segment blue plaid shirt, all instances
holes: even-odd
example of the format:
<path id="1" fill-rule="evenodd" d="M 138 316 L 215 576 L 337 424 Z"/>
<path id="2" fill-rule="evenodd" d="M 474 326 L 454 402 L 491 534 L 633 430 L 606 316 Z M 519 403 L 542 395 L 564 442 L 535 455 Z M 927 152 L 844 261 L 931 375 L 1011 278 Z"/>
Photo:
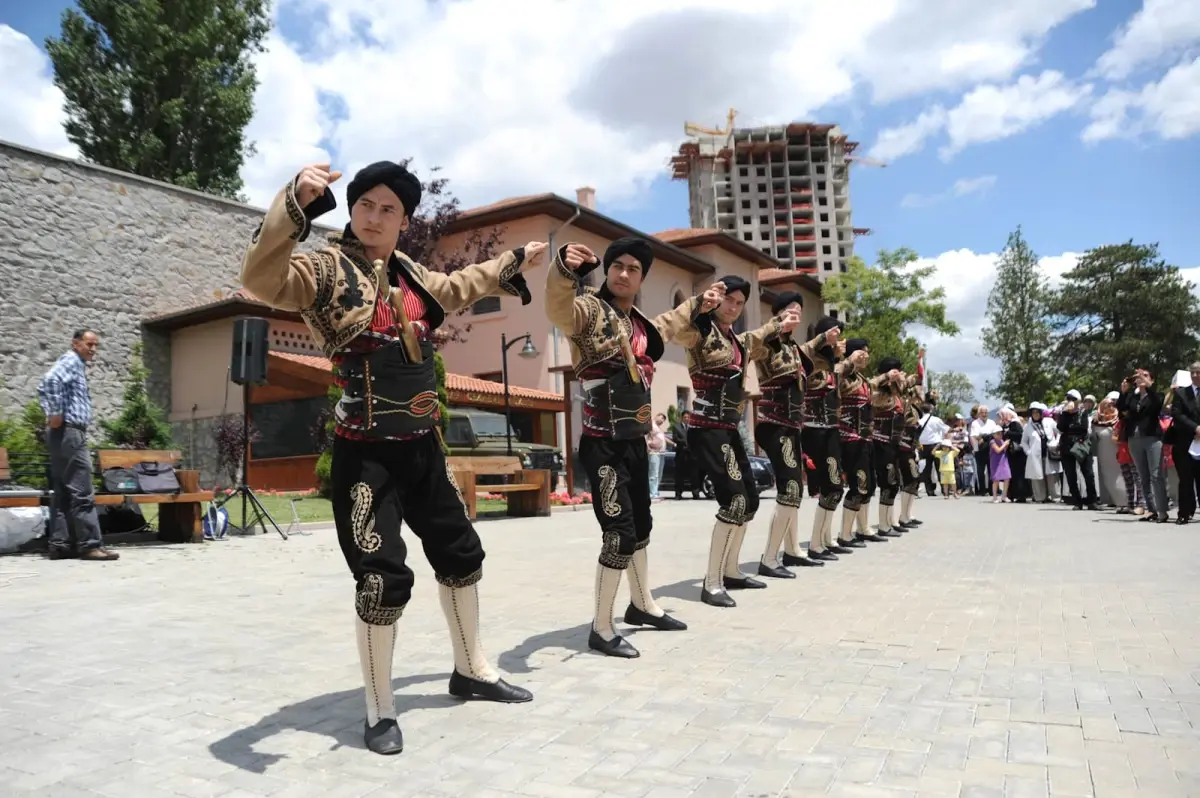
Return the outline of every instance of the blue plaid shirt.
<path id="1" fill-rule="evenodd" d="M 86 426 L 92 422 L 92 407 L 87 383 L 84 360 L 75 352 L 71 351 L 61 356 L 52 368 L 44 377 L 37 390 L 40 404 L 47 417 L 59 415 L 64 416 L 64 423 Z"/>

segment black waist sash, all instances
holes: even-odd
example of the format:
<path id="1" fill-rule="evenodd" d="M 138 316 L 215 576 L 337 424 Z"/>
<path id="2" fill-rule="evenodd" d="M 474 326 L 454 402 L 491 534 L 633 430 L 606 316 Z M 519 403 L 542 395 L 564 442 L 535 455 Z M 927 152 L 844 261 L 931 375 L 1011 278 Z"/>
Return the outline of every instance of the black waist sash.
<path id="1" fill-rule="evenodd" d="M 711 420 L 727 424 L 738 424 L 742 418 L 745 394 L 743 386 L 744 373 L 738 373 L 726 379 L 716 386 L 698 389 L 693 412 Z"/>
<path id="2" fill-rule="evenodd" d="M 801 388 L 798 380 L 791 380 L 787 384 L 763 387 L 763 398 L 762 403 L 773 405 L 774 414 L 793 423 L 801 423 L 804 418 L 804 392 Z"/>
<path id="3" fill-rule="evenodd" d="M 600 384 L 585 390 L 585 398 L 592 415 L 591 421 L 597 426 L 606 427 L 613 440 L 630 440 L 643 437 L 651 431 L 651 392 L 645 382 L 634 383 L 626 367 L 605 378 Z"/>
<path id="4" fill-rule="evenodd" d="M 339 368 L 347 384 L 342 399 L 346 411 L 361 418 L 363 435 L 372 438 L 403 437 L 427 431 L 435 426 L 438 408 L 437 377 L 432 345 L 426 342 L 421 344 L 422 358 L 420 363 L 409 363 L 402 346 L 387 346 L 362 355 L 352 354 L 346 356 Z"/>

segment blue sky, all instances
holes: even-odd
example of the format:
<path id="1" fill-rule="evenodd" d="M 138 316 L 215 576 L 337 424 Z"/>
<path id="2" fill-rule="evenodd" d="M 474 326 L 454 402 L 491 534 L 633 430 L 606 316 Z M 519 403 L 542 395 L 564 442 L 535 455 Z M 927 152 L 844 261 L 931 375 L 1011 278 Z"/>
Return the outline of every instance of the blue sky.
<path id="1" fill-rule="evenodd" d="M 1200 285 L 1200 241 L 1193 231 L 1200 209 L 1193 186 L 1200 171 L 1200 3 L 1183 0 L 1009 0 L 1003 4 L 925 0 L 748 0 L 735 11 L 722 0 L 526 0 L 520 15 L 495 0 L 390 0 L 275 0 L 276 27 L 257 63 L 261 85 L 248 135 L 260 150 L 242 171 L 251 202 L 263 206 L 301 165 L 328 159 L 347 172 L 380 158 L 412 157 L 419 171 L 438 164 L 466 207 L 551 190 L 572 198 L 575 187 L 594 185 L 599 209 L 649 233 L 688 225 L 686 184 L 669 180 L 666 161 L 682 141 L 684 121 L 720 127 L 731 105 L 744 125 L 802 121 L 833 122 L 888 167 L 856 166 L 850 183 L 855 225 L 873 230 L 856 247 L 869 263 L 879 248 L 911 247 L 938 270 L 931 284 L 946 289 L 948 313 L 964 330 L 955 340 L 928 336 L 930 368 L 964 370 L 979 387 L 994 376 L 996 363 L 982 354 L 982 327 L 997 254 L 1019 224 L 1053 281 L 1087 248 L 1129 240 L 1160 245 L 1162 255 Z M 65 0 L 0 5 L 0 70 L 13 77 L 0 93 L 9 115 L 0 119 L 0 137 L 70 155 L 42 42 L 57 31 Z"/>
<path id="2" fill-rule="evenodd" d="M 1084 145 L 1077 135 L 1085 119 L 1071 113 L 1052 119 L 1018 136 L 969 148 L 945 164 L 933 147 L 884 168 L 856 166 L 851 185 L 855 224 L 872 228 L 873 236 L 859 239 L 859 252 L 867 257 L 880 248 L 908 246 L 927 256 L 960 248 L 989 253 L 1001 249 L 1009 232 L 1019 223 L 1040 255 L 1079 252 L 1091 246 L 1129 239 L 1160 243 L 1164 257 L 1182 267 L 1200 266 L 1200 238 L 1193 233 L 1200 211 L 1194 179 L 1200 172 L 1200 139 L 1113 141 Z M 1118 0 L 1077 15 L 1051 30 L 1038 58 L 1038 67 L 1081 76 L 1111 44 L 1113 33 L 1140 8 L 1140 2 Z M 955 92 L 932 94 L 879 107 L 870 104 L 862 90 L 851 101 L 826 105 L 816 117 L 841 124 L 865 153 L 880 130 L 898 125 L 917 115 L 932 100 L 953 104 Z M 664 173 L 636 198 L 615 203 L 598 196 L 599 208 L 647 231 L 688 226 L 686 184 L 668 180 Z M 46 0 L 40 3 L 4 3 L 0 21 L 29 36 L 39 47 L 47 35 L 57 35 L 61 11 L 74 3 Z M 996 184 L 986 193 L 926 207 L 904 208 L 900 201 L 908 194 L 932 195 L 947 190 L 959 177 L 995 174 Z M 301 48 L 308 45 L 315 26 L 297 17 L 289 5 L 280 8 L 279 28 Z M 693 120 L 717 126 L 721 118 Z"/>

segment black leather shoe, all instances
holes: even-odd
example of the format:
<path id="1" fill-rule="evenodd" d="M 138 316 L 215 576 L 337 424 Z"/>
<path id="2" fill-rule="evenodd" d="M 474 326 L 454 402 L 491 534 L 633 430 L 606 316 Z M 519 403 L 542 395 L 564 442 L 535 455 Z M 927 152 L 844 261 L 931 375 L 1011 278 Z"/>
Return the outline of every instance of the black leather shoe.
<path id="1" fill-rule="evenodd" d="M 819 560 L 815 560 L 808 557 L 791 555 L 784 552 L 781 557 L 781 562 L 784 567 L 823 567 L 824 563 Z"/>
<path id="2" fill-rule="evenodd" d="M 663 631 L 682 631 L 688 628 L 686 624 L 665 613 L 661 616 L 653 616 L 637 608 L 631 603 L 624 613 L 623 620 L 626 624 L 638 626 L 648 626 Z"/>
<path id="3" fill-rule="evenodd" d="M 866 548 L 866 543 L 856 537 L 856 539 L 849 541 L 839 541 L 839 544 L 852 548 Z"/>
<path id="4" fill-rule="evenodd" d="M 532 700 L 533 696 L 531 692 L 522 688 L 511 685 L 502 679 L 494 683 L 478 680 L 462 675 L 456 669 L 449 680 L 449 691 L 451 695 L 464 699 L 477 698 L 502 703 L 524 703 Z"/>
<path id="5" fill-rule="evenodd" d="M 702 587 L 701 602 L 716 607 L 726 608 L 737 607 L 736 602 L 725 592 L 713 593 Z"/>
<path id="6" fill-rule="evenodd" d="M 911 527 L 920 527 L 923 523 L 921 520 L 913 518 L 904 526 Z"/>
<path id="7" fill-rule="evenodd" d="M 833 553 L 836 555 L 841 555 L 853 553 L 854 550 L 839 544 L 835 544 L 826 550 Z"/>
<path id="8" fill-rule="evenodd" d="M 77 559 L 80 555 L 68 548 L 54 546 L 49 548 L 47 555 L 49 560 L 73 559 Z"/>
<path id="9" fill-rule="evenodd" d="M 839 559 L 836 554 L 829 550 L 818 552 L 809 551 L 809 557 L 813 559 L 827 561 L 835 561 Z"/>
<path id="10" fill-rule="evenodd" d="M 1176 519 L 1175 523 L 1178 525 L 1186 525 L 1190 519 L 1186 517 L 1181 516 Z"/>
<path id="11" fill-rule="evenodd" d="M 369 751 L 382 755 L 394 755 L 403 752 L 403 736 L 396 720 L 392 719 L 382 719 L 372 727 L 364 721 L 364 742 Z"/>
<path id="12" fill-rule="evenodd" d="M 797 576 L 792 572 L 781 566 L 775 567 L 769 566 L 761 561 L 758 566 L 758 575 L 764 577 L 784 579 L 793 579 Z"/>
<path id="13" fill-rule="evenodd" d="M 765 589 L 768 585 L 750 576 L 744 574 L 740 577 L 723 577 L 723 586 L 727 590 Z"/>
<path id="14" fill-rule="evenodd" d="M 878 532 L 879 535 L 885 538 L 897 538 L 902 536 L 903 532 L 909 531 L 899 527 L 893 527 L 885 530 L 881 528 Z"/>
<path id="15" fill-rule="evenodd" d="M 871 533 L 869 534 L 860 534 L 860 539 L 872 542 L 887 542 L 887 538 L 882 536 L 878 534 Z"/>

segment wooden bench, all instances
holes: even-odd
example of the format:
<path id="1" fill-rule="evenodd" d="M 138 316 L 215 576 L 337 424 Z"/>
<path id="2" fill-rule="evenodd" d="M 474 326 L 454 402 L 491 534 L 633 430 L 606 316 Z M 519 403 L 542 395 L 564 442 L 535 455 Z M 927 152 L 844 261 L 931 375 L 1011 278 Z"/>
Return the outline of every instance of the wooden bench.
<path id="1" fill-rule="evenodd" d="M 525 517 L 550 515 L 550 471 L 545 469 L 523 469 L 520 457 L 496 456 L 481 457 L 449 457 L 448 462 L 467 507 L 468 517 L 472 520 L 476 520 L 478 495 L 491 493 L 507 495 L 508 516 Z M 517 480 L 508 484 L 490 485 L 477 485 L 477 476 L 506 476 Z"/>
<path id="2" fill-rule="evenodd" d="M 31 507 L 38 507 L 50 497 L 48 492 L 28 490 L 14 491 L 0 490 L 0 508 Z M 0 484 L 10 482 L 12 478 L 7 449 L 0 447 Z"/>
<path id="3" fill-rule="evenodd" d="M 176 494 L 108 494 L 98 493 L 95 497 L 95 504 L 108 506 L 128 503 L 137 504 L 159 504 L 158 524 L 159 539 L 169 542 L 202 542 L 201 503 L 212 500 L 212 493 L 200 491 L 198 484 L 198 472 L 177 470 L 176 475 L 182 491 Z M 100 473 L 113 467 L 131 469 L 141 462 L 168 462 L 178 466 L 182 458 L 181 452 L 164 450 L 141 450 L 108 449 L 96 451 Z"/>

